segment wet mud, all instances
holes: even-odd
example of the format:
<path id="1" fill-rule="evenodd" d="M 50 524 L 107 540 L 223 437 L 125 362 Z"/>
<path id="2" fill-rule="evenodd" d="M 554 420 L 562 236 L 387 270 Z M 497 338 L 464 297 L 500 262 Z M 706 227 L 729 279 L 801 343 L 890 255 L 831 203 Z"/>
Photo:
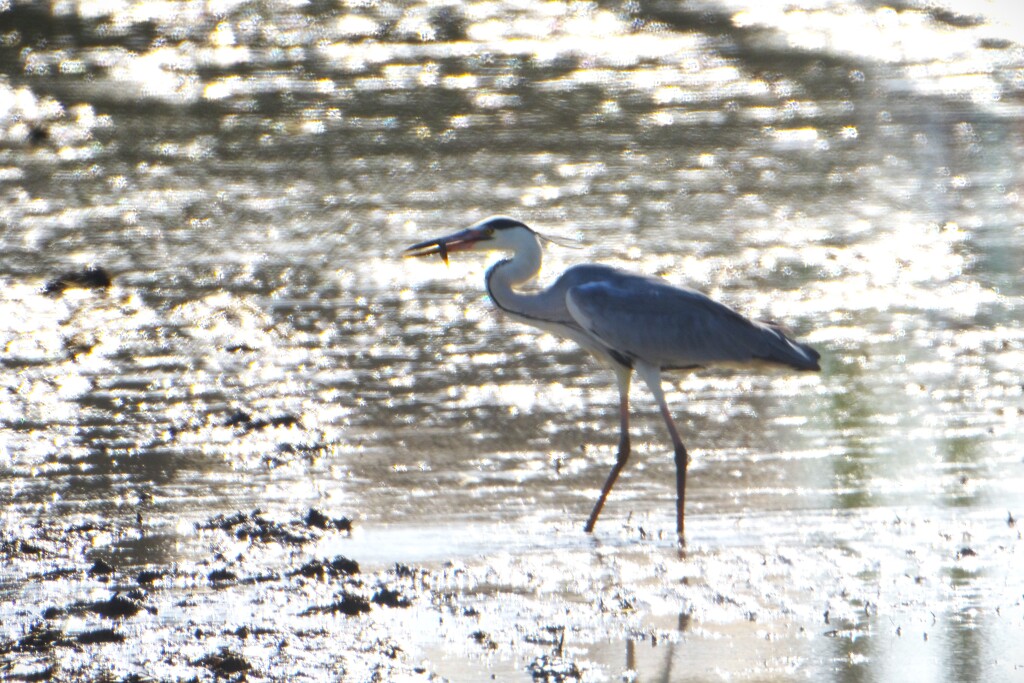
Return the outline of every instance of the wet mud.
<path id="1" fill-rule="evenodd" d="M 443 678 L 424 655 L 424 644 L 444 644 L 435 632 L 439 623 L 456 622 L 471 656 L 484 665 L 489 656 L 533 653 L 518 671 L 536 681 L 583 681 L 583 669 L 565 652 L 566 632 L 579 631 L 589 614 L 570 626 L 545 624 L 542 614 L 528 630 L 517 625 L 510 638 L 506 611 L 491 613 L 484 605 L 507 590 L 533 592 L 531 576 L 506 585 L 495 566 L 448 561 L 428 567 L 400 564 L 365 572 L 354 558 L 310 556 L 311 546 L 328 538 L 352 534 L 352 521 L 311 509 L 299 518 L 273 521 L 258 511 L 217 515 L 193 526 L 194 540 L 210 546 L 232 545 L 232 552 L 215 552 L 194 562 L 121 568 L 89 551 L 97 536 L 122 532 L 111 524 L 58 525 L 45 523 L 24 528 L 22 538 L 7 534 L 0 545 L 0 559 L 17 573 L 4 578 L 39 587 L 14 609 L 24 625 L 0 642 L 0 664 L 6 681 L 140 681 L 355 680 L 439 680 Z M 631 601 L 619 599 L 607 612 L 634 612 Z M 415 611 L 413 619 L 395 621 L 388 612 Z M 239 609 L 239 601 L 260 607 Z"/>
<path id="2" fill-rule="evenodd" d="M 365 568 L 355 556 L 321 554 L 387 530 L 363 529 L 343 515 L 311 509 L 291 517 L 271 518 L 258 510 L 218 515 L 194 524 L 181 541 L 202 550 L 194 561 L 119 568 L 117 556 L 91 550 L 99 535 L 123 533 L 112 524 L 27 524 L 16 537 L 8 531 L 0 546 L 7 581 L 30 587 L 12 610 L 23 626 L 0 641 L 0 662 L 6 681 L 39 681 L 456 680 L 496 679 L 545 681 L 630 680 L 701 680 L 745 660 L 743 679 L 802 680 L 862 666 L 870 659 L 861 644 L 872 640 L 876 658 L 887 650 L 913 658 L 940 657 L 950 645 L 949 606 L 962 618 L 1002 624 L 1011 634 L 1024 615 L 1013 566 L 1024 546 L 1012 514 L 993 535 L 987 519 L 972 525 L 928 519 L 845 519 L 838 545 L 824 541 L 838 519 L 805 519 L 804 534 L 768 537 L 769 546 L 735 544 L 745 525 L 741 519 L 700 518 L 713 541 L 683 550 L 671 542 L 653 542 L 641 525 L 628 524 L 595 540 L 568 526 L 553 529 L 561 547 L 555 552 L 495 553 L 487 556 Z M 974 577 L 1001 574 L 1007 590 L 995 601 L 968 594 Z M 818 661 L 787 656 L 797 642 Z M 877 557 L 903 554 L 900 566 L 878 565 Z M 752 649 L 742 654 L 731 651 L 737 642 Z"/>
<path id="3" fill-rule="evenodd" d="M 416 578 L 423 572 L 406 567 L 376 572 L 362 572 L 357 562 L 346 557 L 306 558 L 302 549 L 325 535 L 351 531 L 351 521 L 310 509 L 302 518 L 277 522 L 266 519 L 259 511 L 216 516 L 195 526 L 195 534 L 211 544 L 241 540 L 245 547 L 236 554 L 215 553 L 194 563 L 121 569 L 76 548 L 88 548 L 97 534 L 119 532 L 109 525 L 66 526 L 46 525 L 26 530 L 26 538 L 4 538 L 0 551 L 5 567 L 18 566 L 21 581 L 39 584 L 41 591 L 60 596 L 88 595 L 93 597 L 20 606 L 17 611 L 34 613 L 21 633 L 0 642 L 0 663 L 7 681 L 70 681 L 235 680 L 318 680 L 327 672 L 344 677 L 347 658 L 355 657 L 380 680 L 391 680 L 397 673 L 424 673 L 422 668 L 401 658 L 402 646 L 388 637 L 363 635 L 365 624 L 344 625 L 344 619 L 365 615 L 374 609 L 406 609 L 415 601 L 429 601 Z M 338 626 L 325 627 L 323 620 L 335 616 L 349 639 L 347 653 L 334 650 L 338 660 L 330 665 L 303 665 L 301 656 L 288 656 L 289 649 L 324 648 Z M 255 599 L 288 606 L 288 618 L 272 612 L 265 618 L 244 619 L 229 627 L 221 618 L 235 611 L 233 601 Z M 265 550 L 288 546 L 290 561 L 265 558 Z M 153 641 L 160 642 L 160 661 L 151 662 Z M 173 675 L 159 676 L 159 669 L 174 669 Z M 107 658 L 102 654 L 105 647 L 117 647 Z"/>

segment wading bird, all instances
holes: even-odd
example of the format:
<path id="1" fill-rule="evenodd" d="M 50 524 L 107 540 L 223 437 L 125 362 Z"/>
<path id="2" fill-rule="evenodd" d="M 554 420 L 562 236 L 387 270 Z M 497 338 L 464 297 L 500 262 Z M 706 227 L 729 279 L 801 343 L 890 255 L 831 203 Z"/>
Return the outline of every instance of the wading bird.
<path id="1" fill-rule="evenodd" d="M 677 534 L 683 540 L 685 491 L 688 456 L 670 413 L 661 384 L 663 370 L 687 370 L 706 367 L 778 365 L 805 371 L 819 371 L 819 353 L 808 345 L 793 340 L 787 330 L 774 322 L 755 322 L 693 289 L 673 286 L 660 279 L 634 274 L 604 265 L 586 264 L 570 267 L 549 288 L 535 292 L 517 292 L 517 287 L 538 276 L 542 260 L 541 239 L 547 239 L 516 219 L 498 216 L 485 219 L 460 232 L 416 244 L 405 250 L 407 256 L 439 255 L 447 264 L 450 253 L 461 251 L 508 251 L 513 256 L 497 262 L 486 273 L 486 289 L 496 306 L 514 319 L 576 342 L 614 370 L 618 382 L 620 415 L 620 439 L 615 462 L 584 529 L 591 533 L 609 494 L 630 455 L 628 393 L 634 369 L 653 394 L 671 437 L 675 454 L 677 498 Z"/>

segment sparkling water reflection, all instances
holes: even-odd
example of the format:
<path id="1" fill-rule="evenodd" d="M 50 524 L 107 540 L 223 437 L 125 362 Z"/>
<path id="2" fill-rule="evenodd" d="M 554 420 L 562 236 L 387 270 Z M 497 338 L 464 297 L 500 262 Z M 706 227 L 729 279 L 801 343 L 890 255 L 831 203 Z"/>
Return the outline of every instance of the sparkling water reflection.
<path id="1" fill-rule="evenodd" d="M 635 591 L 636 613 L 615 612 L 579 637 L 578 657 L 613 677 L 629 668 L 642 680 L 720 677 L 892 678 L 921 664 L 931 678 L 1010 680 L 1022 664 L 1008 655 L 1021 632 L 1018 530 L 1022 497 L 1022 205 L 1024 58 L 1017 7 L 998 2 L 972 9 L 935 3 L 651 2 L 625 4 L 521 2 L 431 3 L 0 3 L 0 350 L 3 540 L 43 520 L 112 521 L 118 529 L 88 550 L 133 565 L 189 560 L 205 552 L 191 525 L 220 512 L 258 507 L 284 514 L 314 505 L 357 516 L 364 534 L 349 546 L 381 564 L 456 561 L 509 569 L 478 602 L 528 590 L 574 604 L 591 591 Z M 482 292 L 483 261 L 409 262 L 397 258 L 401 246 L 494 213 L 508 213 L 581 245 L 547 250 L 545 273 L 593 259 L 696 286 L 751 316 L 784 320 L 825 353 L 819 377 L 700 373 L 675 377 L 667 391 L 693 452 L 692 557 L 682 562 L 659 536 L 671 527 L 672 466 L 652 404 L 637 391 L 636 456 L 604 512 L 597 550 L 578 531 L 614 455 L 616 397 L 613 383 L 570 344 L 516 326 L 496 315 Z M 1 578 L 4 597 L 41 607 L 33 613 L 4 608 L 4 628 L 17 629 L 42 609 L 28 569 Z M 43 293 L 46 281 L 94 263 L 114 275 L 110 289 Z M 454 637 L 421 645 L 459 672 L 477 655 L 455 648 Z M 646 650 L 636 635 L 676 631 L 680 612 L 691 621 L 669 648 Z M 552 554 L 577 582 L 530 584 Z M 611 562 L 619 579 L 579 568 Z M 524 678 L 526 662 L 496 656 Z M 513 536 L 507 556 L 493 540 Z"/>

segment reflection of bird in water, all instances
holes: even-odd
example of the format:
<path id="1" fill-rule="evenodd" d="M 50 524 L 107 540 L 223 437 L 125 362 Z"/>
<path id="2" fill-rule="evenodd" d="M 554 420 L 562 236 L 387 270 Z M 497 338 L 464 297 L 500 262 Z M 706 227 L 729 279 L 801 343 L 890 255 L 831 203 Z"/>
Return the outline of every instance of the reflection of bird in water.
<path id="1" fill-rule="evenodd" d="M 715 366 L 747 366 L 780 365 L 799 370 L 818 371 L 820 354 L 809 346 L 793 340 L 786 329 L 772 322 L 754 322 L 695 290 L 672 286 L 659 279 L 638 275 L 607 266 L 587 264 L 570 267 L 550 288 L 534 293 L 516 292 L 516 287 L 534 278 L 541 268 L 541 236 L 520 221 L 504 217 L 492 217 L 454 234 L 416 244 L 406 250 L 408 256 L 440 255 L 447 263 L 450 252 L 508 250 L 513 257 L 498 262 L 486 273 L 486 289 L 496 305 L 515 319 L 575 341 L 610 366 L 617 376 L 620 399 L 620 439 L 617 458 L 584 529 L 591 532 L 614 484 L 629 457 L 628 392 L 634 369 L 654 395 L 675 449 L 677 496 L 677 533 L 683 538 L 685 489 L 688 456 L 669 411 L 661 384 L 661 372 Z"/>

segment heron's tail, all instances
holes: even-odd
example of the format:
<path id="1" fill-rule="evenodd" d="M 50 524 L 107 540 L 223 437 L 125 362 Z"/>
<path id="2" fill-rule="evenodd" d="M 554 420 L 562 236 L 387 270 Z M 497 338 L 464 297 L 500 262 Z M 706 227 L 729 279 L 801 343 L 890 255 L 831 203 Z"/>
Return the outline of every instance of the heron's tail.
<path id="1" fill-rule="evenodd" d="M 768 351 L 761 359 L 767 362 L 785 365 L 798 370 L 815 371 L 820 371 L 820 366 L 818 362 L 821 356 L 819 352 L 809 345 L 792 339 L 793 332 L 784 325 L 771 321 L 760 321 L 771 338 Z"/>

